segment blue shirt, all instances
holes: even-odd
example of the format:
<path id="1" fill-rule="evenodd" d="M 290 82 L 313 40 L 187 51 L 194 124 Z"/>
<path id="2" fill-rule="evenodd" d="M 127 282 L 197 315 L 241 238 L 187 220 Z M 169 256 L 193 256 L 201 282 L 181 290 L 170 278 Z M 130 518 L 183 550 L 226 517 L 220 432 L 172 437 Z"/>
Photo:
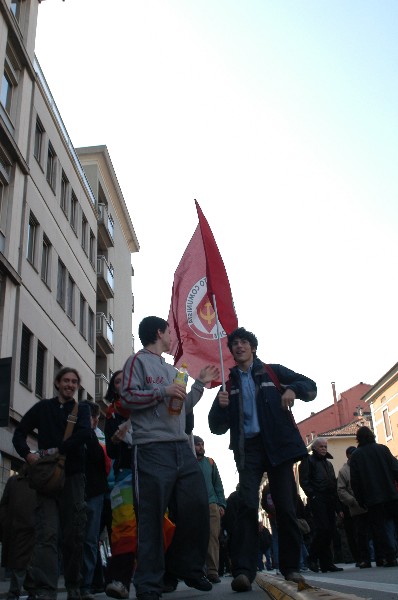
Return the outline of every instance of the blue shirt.
<path id="1" fill-rule="evenodd" d="M 238 371 L 240 376 L 243 402 L 244 420 L 244 430 L 245 438 L 250 438 L 256 436 L 260 431 L 256 405 L 256 398 L 255 383 L 251 374 L 253 363 L 245 373 L 241 370 Z"/>

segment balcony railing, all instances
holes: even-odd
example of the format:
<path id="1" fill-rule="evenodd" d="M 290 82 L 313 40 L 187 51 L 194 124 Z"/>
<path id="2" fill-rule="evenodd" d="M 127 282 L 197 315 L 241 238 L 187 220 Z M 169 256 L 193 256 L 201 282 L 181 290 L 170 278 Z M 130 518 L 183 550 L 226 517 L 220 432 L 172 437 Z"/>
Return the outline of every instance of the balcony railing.
<path id="1" fill-rule="evenodd" d="M 114 296 L 114 273 L 113 269 L 109 266 L 104 256 L 97 256 L 97 269 L 98 285 L 106 299 L 110 298 Z"/>
<path id="2" fill-rule="evenodd" d="M 114 242 L 114 223 L 113 218 L 109 215 L 107 205 L 99 202 L 98 207 L 99 220 L 98 220 L 100 227 L 101 225 L 104 227 L 108 237 L 111 239 L 109 245 L 113 246 Z"/>
<path id="3" fill-rule="evenodd" d="M 109 322 L 104 313 L 96 313 L 96 332 L 97 340 L 103 351 L 107 354 L 113 353 L 114 349 L 113 344 L 113 330 Z"/>
<path id="4" fill-rule="evenodd" d="M 103 401 L 109 385 L 109 382 L 105 375 L 101 373 L 102 374 L 96 374 L 95 377 L 95 401 L 97 402 L 101 402 Z"/>

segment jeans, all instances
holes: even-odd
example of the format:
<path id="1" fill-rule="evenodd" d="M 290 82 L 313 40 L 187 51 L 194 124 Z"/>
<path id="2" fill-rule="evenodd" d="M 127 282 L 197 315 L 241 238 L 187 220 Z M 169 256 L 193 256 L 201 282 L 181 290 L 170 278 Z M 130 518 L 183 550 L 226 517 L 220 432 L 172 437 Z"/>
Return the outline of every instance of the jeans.
<path id="1" fill-rule="evenodd" d="M 102 511 L 104 499 L 104 493 L 86 500 L 86 512 L 87 518 L 84 544 L 83 549 L 82 580 L 82 590 L 85 594 L 90 590 L 92 583 L 95 568 L 97 560 L 99 537 Z"/>

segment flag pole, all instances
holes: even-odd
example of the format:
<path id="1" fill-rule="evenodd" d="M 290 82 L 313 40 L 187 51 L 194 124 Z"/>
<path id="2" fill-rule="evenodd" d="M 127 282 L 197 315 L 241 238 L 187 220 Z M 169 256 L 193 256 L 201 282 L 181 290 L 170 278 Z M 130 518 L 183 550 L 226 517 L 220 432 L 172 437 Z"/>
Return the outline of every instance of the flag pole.
<path id="1" fill-rule="evenodd" d="M 217 307 L 215 294 L 212 295 L 213 301 L 213 305 L 215 313 L 216 319 L 217 336 L 218 340 L 219 351 L 220 359 L 220 363 L 222 382 L 222 390 L 226 392 L 225 377 L 223 359 L 222 354 L 222 350 L 220 334 L 219 320 L 218 317 Z"/>

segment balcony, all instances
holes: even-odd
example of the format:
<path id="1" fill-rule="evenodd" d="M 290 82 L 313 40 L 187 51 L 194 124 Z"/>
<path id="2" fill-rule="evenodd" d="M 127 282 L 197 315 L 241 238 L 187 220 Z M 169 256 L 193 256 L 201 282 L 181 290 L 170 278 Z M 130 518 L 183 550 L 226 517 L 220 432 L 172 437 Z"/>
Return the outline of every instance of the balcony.
<path id="1" fill-rule="evenodd" d="M 100 373 L 95 375 L 95 402 L 99 404 L 102 407 L 106 408 L 110 404 L 105 399 L 105 395 L 108 388 L 109 382 L 104 374 Z"/>
<path id="2" fill-rule="evenodd" d="M 109 299 L 114 297 L 114 278 L 113 269 L 110 268 L 104 256 L 97 256 L 97 293 L 100 301 L 105 301 Z"/>
<path id="3" fill-rule="evenodd" d="M 98 203 L 98 215 L 99 213 L 98 222 L 98 232 L 102 242 L 105 248 L 112 247 L 114 246 L 114 223 L 113 218 L 109 215 L 107 206 L 102 203 Z"/>
<path id="4" fill-rule="evenodd" d="M 100 350 L 104 356 L 105 356 L 114 352 L 113 337 L 113 330 L 109 322 L 104 313 L 96 313 L 96 332 L 97 350 Z"/>

